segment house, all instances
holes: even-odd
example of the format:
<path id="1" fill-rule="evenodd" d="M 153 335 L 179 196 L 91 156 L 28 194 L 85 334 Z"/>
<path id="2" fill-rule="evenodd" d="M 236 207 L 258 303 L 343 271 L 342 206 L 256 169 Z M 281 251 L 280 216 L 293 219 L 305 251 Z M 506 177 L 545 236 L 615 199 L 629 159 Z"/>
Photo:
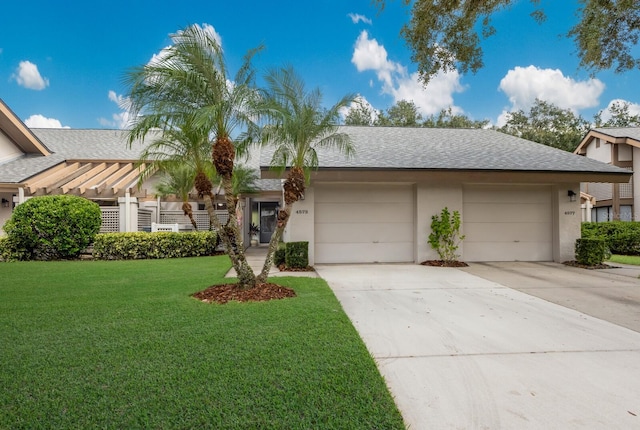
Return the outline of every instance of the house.
<path id="1" fill-rule="evenodd" d="M 355 147 L 355 157 L 349 158 L 333 152 L 319 150 L 319 169 L 313 172 L 303 200 L 296 203 L 284 237 L 285 241 L 309 241 L 310 263 L 419 262 L 438 257 L 427 243 L 432 217 L 446 207 L 461 214 L 463 235 L 467 236 L 458 250 L 463 261 L 561 261 L 574 259 L 574 240 L 580 236 L 580 183 L 627 183 L 632 172 L 597 160 L 572 154 L 491 130 L 370 127 L 341 126 L 340 131 L 349 134 Z M 139 186 L 140 175 L 147 166 L 136 164 L 144 144 L 138 141 L 128 148 L 124 130 L 28 129 L 0 99 L 0 226 L 11 216 L 12 208 L 33 196 L 71 193 L 96 201 L 103 211 L 103 232 L 150 230 L 152 222 L 177 223 L 187 229 L 190 223 L 180 209 L 182 201 L 156 198 L 154 191 L 157 175 L 151 175 Z M 248 165 L 261 171 L 260 192 L 240 199 L 244 243 L 249 244 L 249 223 L 260 226 L 260 243 L 267 244 L 276 225 L 277 213 L 282 204 L 282 178 L 269 168 L 272 152 L 262 148 L 248 161 Z M 208 228 L 208 213 L 194 194 L 190 199 L 199 228 Z M 225 209 L 218 214 L 224 222 Z"/>
<path id="2" fill-rule="evenodd" d="M 126 143 L 127 132 L 123 130 L 85 129 L 29 129 L 0 99 L 0 227 L 9 219 L 15 206 L 34 196 L 64 194 L 72 194 L 84 197 L 98 203 L 102 211 L 102 223 L 101 232 L 113 232 L 150 231 L 153 223 L 177 225 L 183 230 L 191 229 L 191 223 L 181 210 L 182 202 L 173 197 L 160 198 L 155 195 L 155 187 L 160 175 L 150 175 L 139 185 L 140 178 L 147 166 L 138 162 L 144 146 L 143 142 L 135 142 L 130 146 Z M 260 193 L 250 201 L 246 197 L 240 202 L 248 214 L 253 207 L 253 221 L 257 221 L 258 211 L 276 207 L 280 197 L 280 181 L 265 180 L 260 182 Z M 189 198 L 199 229 L 209 229 L 209 216 L 204 207 L 204 202 L 194 194 Z M 224 223 L 228 216 L 223 196 L 219 196 L 216 202 L 219 217 Z M 261 232 L 262 241 L 268 242 L 269 232 Z M 249 240 L 247 227 L 245 235 L 247 244 Z"/>
<path id="3" fill-rule="evenodd" d="M 596 128 L 589 131 L 574 152 L 577 154 L 631 171 L 640 171 L 640 127 L 619 127 L 617 128 Z M 588 182 L 583 183 L 582 188 L 583 192 L 593 197 L 593 201 L 591 211 L 586 213 L 586 221 L 610 221 L 614 220 L 627 221 L 640 221 L 640 176 L 634 175 L 625 183 L 610 183 Z"/>
<path id="4" fill-rule="evenodd" d="M 564 261 L 573 259 L 575 240 L 580 237 L 580 182 L 628 183 L 631 171 L 491 130 L 364 127 L 345 126 L 340 129 L 352 137 L 356 156 L 348 158 L 332 152 L 319 152 L 320 168 L 311 174 L 311 182 L 304 199 L 296 204 L 285 235 L 286 241 L 308 241 L 311 263 L 419 262 L 438 258 L 427 242 L 432 217 L 446 207 L 451 211 L 460 211 L 465 238 L 458 251 L 463 261 Z M 268 168 L 270 153 L 262 152 L 260 162 L 263 178 L 276 177 Z"/>

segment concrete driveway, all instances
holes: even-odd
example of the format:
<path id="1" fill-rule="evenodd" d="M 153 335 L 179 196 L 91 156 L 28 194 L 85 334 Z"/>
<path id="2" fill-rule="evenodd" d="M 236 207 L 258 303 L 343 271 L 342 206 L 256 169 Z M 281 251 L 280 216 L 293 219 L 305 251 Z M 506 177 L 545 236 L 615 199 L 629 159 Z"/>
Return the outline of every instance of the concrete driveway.
<path id="1" fill-rule="evenodd" d="M 460 269 L 427 267 L 418 265 L 317 265 L 316 270 L 330 285 L 375 359 L 409 428 L 416 429 L 619 429 L 640 428 L 640 333 L 612 323 L 513 289 L 488 279 L 491 267 L 484 267 L 484 278 Z"/>

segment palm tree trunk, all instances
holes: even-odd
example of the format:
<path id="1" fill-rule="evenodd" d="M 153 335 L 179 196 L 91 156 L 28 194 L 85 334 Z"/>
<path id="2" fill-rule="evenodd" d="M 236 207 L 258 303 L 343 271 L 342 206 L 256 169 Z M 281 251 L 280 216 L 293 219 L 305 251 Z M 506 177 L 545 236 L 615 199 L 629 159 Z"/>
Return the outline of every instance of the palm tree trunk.
<path id="1" fill-rule="evenodd" d="M 231 232 L 228 226 L 223 226 L 218 218 L 213 205 L 212 195 L 204 195 L 205 206 L 210 216 L 210 221 L 222 239 L 227 253 L 238 276 L 238 282 L 243 289 L 249 289 L 254 287 L 256 283 L 256 277 L 245 258 L 242 240 L 238 242 L 234 239 L 238 238 L 238 233 L 237 223 L 235 220 L 235 207 L 233 210 L 234 216 L 233 221 L 230 217 Z M 232 226 L 235 225 L 235 234 Z M 231 217 L 231 213 L 228 215 Z"/>
<path id="2" fill-rule="evenodd" d="M 193 226 L 195 231 L 199 230 L 198 229 L 197 224 L 194 218 L 192 209 L 191 205 L 188 201 L 184 201 L 182 207 L 184 213 L 189 217 L 190 221 Z"/>
<path id="3" fill-rule="evenodd" d="M 278 214 L 278 219 L 277 226 L 270 240 L 267 255 L 261 272 L 257 278 L 257 283 L 263 283 L 267 282 L 269 273 L 274 263 L 275 253 L 285 228 L 287 224 L 292 210 L 293 204 L 291 203 L 286 205 Z"/>

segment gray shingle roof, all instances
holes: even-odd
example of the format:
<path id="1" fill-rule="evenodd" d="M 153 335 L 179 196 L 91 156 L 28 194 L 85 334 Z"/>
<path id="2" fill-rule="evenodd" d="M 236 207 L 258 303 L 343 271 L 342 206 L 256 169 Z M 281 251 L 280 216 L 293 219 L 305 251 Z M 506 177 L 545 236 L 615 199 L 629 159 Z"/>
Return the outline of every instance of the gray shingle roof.
<path id="1" fill-rule="evenodd" d="M 372 169 L 484 170 L 495 171 L 541 171 L 621 173 L 621 169 L 598 161 L 492 130 L 476 129 L 408 128 L 386 127 L 367 127 L 343 126 L 339 130 L 350 135 L 355 149 L 355 157 L 348 158 L 336 152 L 324 149 L 318 150 L 319 168 Z M 261 153 L 260 164 L 263 168 L 269 166 L 273 150 Z"/>
<path id="2" fill-rule="evenodd" d="M 625 138 L 629 138 L 640 141 L 640 127 L 603 127 L 599 128 L 595 128 L 594 131 L 614 137 Z"/>
<path id="3" fill-rule="evenodd" d="M 23 181 L 65 160 L 137 160 L 144 146 L 140 143 L 134 144 L 130 150 L 126 143 L 126 130 L 80 129 L 31 129 L 38 139 L 52 151 L 51 156 L 25 156 L 0 164 L 0 182 L 15 183 Z"/>
<path id="4" fill-rule="evenodd" d="M 398 169 L 543 171 L 620 173 L 621 169 L 604 163 L 491 130 L 473 129 L 449 129 L 341 126 L 339 131 L 350 134 L 356 151 L 355 156 L 349 159 L 334 151 L 319 150 L 320 168 Z M 23 181 L 36 174 L 65 160 L 137 160 L 144 146 L 138 142 L 131 149 L 126 145 L 126 130 L 80 129 L 32 129 L 33 133 L 54 153 L 49 156 L 25 156 L 0 164 L 0 182 L 15 183 Z M 268 166 L 273 152 L 267 148 L 250 160 L 248 164 L 255 168 Z M 640 128 L 598 129 L 609 134 L 623 130 L 640 139 Z M 263 190 L 280 189 L 279 181 L 272 181 L 259 184 Z"/>

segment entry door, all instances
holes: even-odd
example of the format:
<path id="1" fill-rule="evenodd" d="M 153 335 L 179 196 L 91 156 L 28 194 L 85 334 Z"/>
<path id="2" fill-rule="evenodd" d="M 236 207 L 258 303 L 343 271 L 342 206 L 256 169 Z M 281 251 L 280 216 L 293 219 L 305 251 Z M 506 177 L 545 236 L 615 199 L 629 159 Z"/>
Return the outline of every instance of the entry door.
<path id="1" fill-rule="evenodd" d="M 276 227 L 277 219 L 277 209 L 278 203 L 274 202 L 260 202 L 260 243 L 267 243 L 269 242 Z"/>

